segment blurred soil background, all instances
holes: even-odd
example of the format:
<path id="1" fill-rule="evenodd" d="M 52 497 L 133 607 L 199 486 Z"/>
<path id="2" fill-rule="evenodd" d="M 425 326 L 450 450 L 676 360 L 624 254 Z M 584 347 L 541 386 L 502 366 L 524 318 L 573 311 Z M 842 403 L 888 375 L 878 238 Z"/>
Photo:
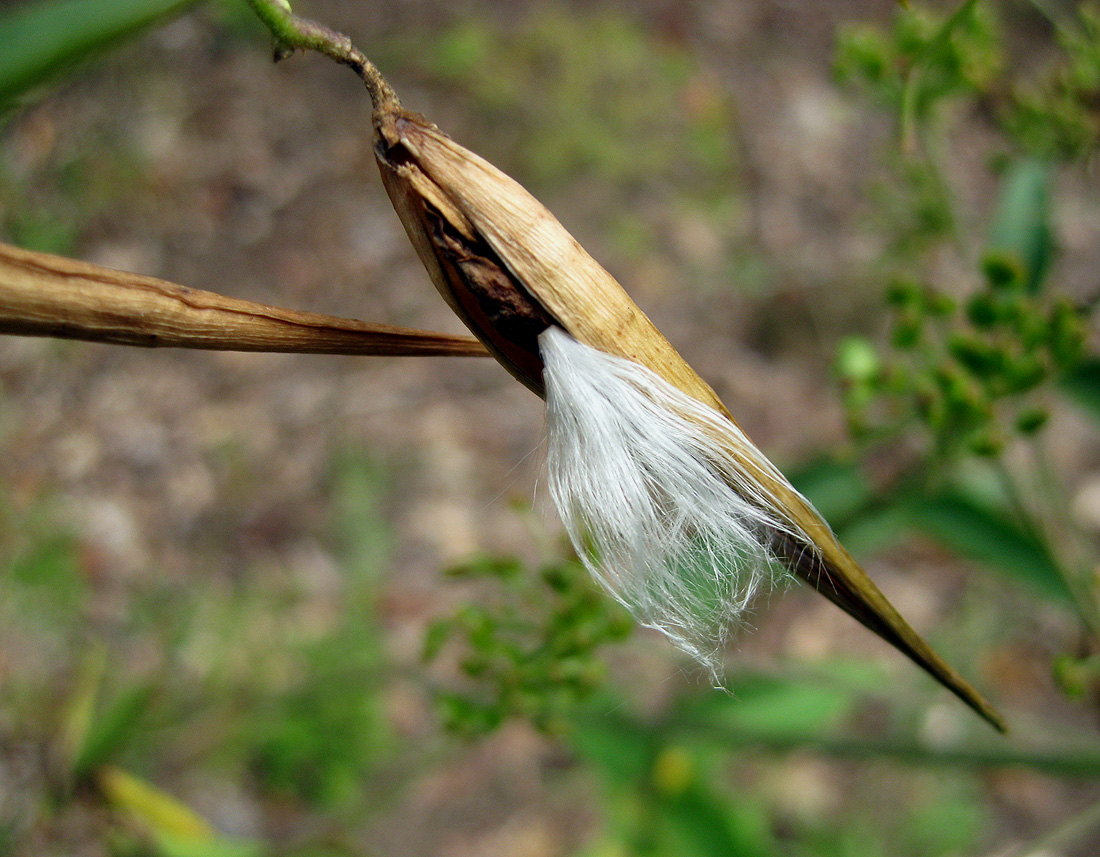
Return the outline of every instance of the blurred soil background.
<path id="1" fill-rule="evenodd" d="M 518 718 L 473 741 L 444 732 L 432 689 L 455 681 L 453 662 L 421 663 L 428 627 L 492 587 L 443 572 L 473 558 L 515 556 L 530 570 L 568 553 L 542 487 L 542 404 L 490 360 L 349 358 L 157 351 L 6 337 L 0 348 L 0 855 L 161 853 L 73 774 L 108 760 L 180 800 L 224 834 L 286 853 L 531 857 L 638 853 L 615 836 L 637 808 L 614 796 L 582 751 Z M 795 468 L 849 444 L 831 363 L 844 335 L 882 333 L 883 210 L 874 191 L 895 136 L 891 118 L 833 82 L 834 31 L 844 22 L 888 21 L 893 2 L 429 2 L 425 0 L 303 0 L 295 10 L 350 34 L 411 107 L 527 185 L 620 280 L 780 467 Z M 243 2 L 205 4 L 83 66 L 0 127 L 0 239 L 256 301 L 429 329 L 462 332 L 419 264 L 381 187 L 371 151 L 368 99 L 353 74 L 314 54 L 271 65 L 268 39 Z M 1040 835 L 1100 796 L 1095 784 L 1010 767 L 982 770 L 739 749 L 698 759 L 672 751 L 654 777 L 703 770 L 750 842 L 757 823 L 784 855 L 993 855 Z M 905 616 L 1023 727 L 1039 718 L 1070 735 L 1092 735 L 1096 715 L 1066 700 L 1050 678 L 1051 655 L 1075 649 L 1079 632 L 1071 615 L 919 538 L 867 556 L 868 568 Z M 879 735 L 894 698 L 920 701 L 913 729 L 934 747 L 983 728 L 917 670 L 813 593 L 796 587 L 762 602 L 731 656 L 735 705 L 738 669 L 788 674 L 841 662 L 869 671 L 867 700 L 850 722 L 857 734 Z M 722 695 L 661 639 L 642 631 L 606 652 L 615 696 L 651 714 L 679 695 Z M 1085 175 L 1067 174 L 1058 190 L 1059 283 L 1088 292 L 1100 271 L 1100 202 Z M 1067 405 L 1054 414 L 1054 452 L 1072 480 L 1075 514 L 1100 529 L 1100 451 L 1094 427 Z M 961 118 L 948 178 L 973 213 L 989 212 L 997 187 L 985 165 L 994 145 L 979 117 Z M 1025 41 L 1035 16 L 1006 4 L 1007 27 Z M 945 257 L 940 282 L 971 277 Z"/>

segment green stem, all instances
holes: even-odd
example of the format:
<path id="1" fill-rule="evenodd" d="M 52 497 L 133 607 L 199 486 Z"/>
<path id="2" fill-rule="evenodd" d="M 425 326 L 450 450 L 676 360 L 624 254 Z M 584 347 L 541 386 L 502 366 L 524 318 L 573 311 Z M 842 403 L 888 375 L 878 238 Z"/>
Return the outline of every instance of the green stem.
<path id="1" fill-rule="evenodd" d="M 977 0 L 964 0 L 944 22 L 915 58 L 907 73 L 902 96 L 901 114 L 900 118 L 902 147 L 906 155 L 912 156 L 918 153 L 920 147 L 917 126 L 916 105 L 926 60 L 950 38 L 956 29 L 974 9 Z"/>
<path id="2" fill-rule="evenodd" d="M 796 731 L 787 732 L 737 729 L 698 721 L 677 720 L 664 724 L 663 728 L 673 732 L 685 733 L 729 747 L 779 752 L 806 750 L 843 758 L 862 759 L 888 759 L 911 764 L 970 768 L 1021 767 L 1049 775 L 1068 777 L 1095 777 L 1100 770 L 1100 746 L 1046 749 L 1001 744 L 985 746 L 978 744 L 948 748 L 935 748 L 913 739 L 893 739 L 869 740 Z"/>
<path id="3" fill-rule="evenodd" d="M 293 15 L 288 0 L 246 0 L 271 33 L 275 41 L 275 60 L 281 60 L 297 49 L 316 51 L 352 68 L 360 77 L 366 86 L 375 111 L 384 110 L 390 111 L 400 109 L 399 99 L 378 70 L 352 43 L 350 38 L 318 23 Z"/>
<path id="4" fill-rule="evenodd" d="M 1082 553 L 1082 544 L 1071 524 L 1071 511 L 1066 500 L 1066 491 L 1060 481 L 1041 441 L 1036 439 L 1032 447 L 1039 483 L 1037 492 L 1043 500 L 1044 510 L 1037 519 L 1037 524 L 1044 532 L 1050 553 L 1072 594 L 1081 617 L 1094 639 L 1100 640 L 1100 606 L 1092 574 L 1093 564 Z"/>

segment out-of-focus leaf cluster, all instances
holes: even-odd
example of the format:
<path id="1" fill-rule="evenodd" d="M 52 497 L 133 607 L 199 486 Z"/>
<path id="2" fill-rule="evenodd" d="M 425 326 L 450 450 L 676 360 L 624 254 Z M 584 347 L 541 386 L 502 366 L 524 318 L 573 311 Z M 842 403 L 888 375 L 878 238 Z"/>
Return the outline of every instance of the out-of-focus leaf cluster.
<path id="1" fill-rule="evenodd" d="M 1054 158 L 1072 158 L 1094 152 L 1100 143 L 1100 6 L 1093 3 L 1079 5 L 1077 21 L 1057 27 L 1057 38 L 1063 53 L 1062 59 L 1033 78 L 1022 81 L 1015 89 L 1012 107 L 1004 115 L 1005 126 L 1028 152 Z"/>
<path id="2" fill-rule="evenodd" d="M 837 361 L 850 425 L 855 437 L 866 440 L 918 431 L 926 452 L 941 461 L 963 451 L 997 457 L 1011 437 L 1035 435 L 1047 421 L 1045 399 L 1053 381 L 1073 375 L 1083 357 L 1089 308 L 1052 293 L 1048 277 L 1054 252 L 1051 230 L 1054 170 L 1050 157 L 1084 156 L 1096 146 L 1096 137 L 1080 130 L 1100 121 L 1096 87 L 1100 82 L 1100 46 L 1097 9 L 1084 3 L 1074 19 L 1056 22 L 1051 48 L 1061 48 L 1049 66 L 1032 78 L 1019 78 L 1011 59 L 1010 40 L 990 3 L 967 0 L 947 14 L 920 5 L 898 12 L 891 27 L 862 24 L 840 32 L 836 66 L 839 79 L 861 90 L 898 117 L 902 143 L 893 198 L 884 201 L 895 230 L 885 244 L 884 267 L 892 272 L 886 296 L 890 314 L 889 347 L 883 354 L 864 336 L 844 341 Z M 962 251 L 959 224 L 974 216 L 961 210 L 939 163 L 949 153 L 929 143 L 948 102 L 964 100 L 990 118 L 1005 141 L 998 203 L 989 215 L 989 236 L 971 288 L 934 286 L 925 275 L 927 256 L 951 242 Z"/>
<path id="3" fill-rule="evenodd" d="M 863 25 L 841 30 L 836 68 L 839 78 L 896 117 L 899 138 L 876 198 L 883 252 L 873 277 L 884 282 L 890 324 L 884 345 L 865 335 L 846 339 L 839 349 L 838 372 L 852 436 L 866 461 L 882 450 L 908 449 L 881 488 L 868 490 L 838 526 L 862 534 L 916 530 L 1073 608 L 1090 633 L 1091 642 L 1055 663 L 1055 680 L 1072 697 L 1100 684 L 1093 662 L 1100 625 L 1100 598 L 1094 572 L 1097 542 L 1071 519 L 1067 481 L 1050 466 L 1043 429 L 1063 392 L 1094 414 L 1100 414 L 1100 364 L 1087 348 L 1095 296 L 1070 298 L 1065 291 L 1083 294 L 1079 284 L 1059 285 L 1054 228 L 1059 179 L 1076 171 L 1083 181 L 1100 144 L 1100 9 L 1093 3 L 1007 7 L 980 0 L 966 0 L 947 12 L 917 6 L 897 13 L 891 26 Z M 990 179 L 998 180 L 997 200 L 984 211 L 966 205 L 975 195 L 960 191 L 960 140 L 975 141 L 978 127 Z M 983 244 L 973 240 L 978 223 L 988 237 Z M 964 272 L 949 283 L 944 270 Z"/>
<path id="4" fill-rule="evenodd" d="M 574 560 L 557 561 L 532 574 L 519 559 L 490 557 L 451 569 L 452 577 L 494 582 L 495 597 L 488 602 L 465 603 L 452 615 L 436 621 L 425 636 L 424 659 L 431 662 L 449 649 L 457 649 L 458 667 L 469 686 L 439 692 L 438 707 L 445 727 L 455 732 L 473 736 L 494 730 L 509 716 L 524 717 L 541 730 L 553 733 L 562 732 L 577 703 L 589 698 L 604 685 L 607 670 L 600 651 L 605 645 L 623 640 L 632 632 L 633 624 L 627 612 L 597 590 L 584 568 Z"/>
<path id="5" fill-rule="evenodd" d="M 674 180 L 681 195 L 693 190 L 687 183 L 697 183 L 695 190 L 714 192 L 714 183 L 700 184 L 699 177 L 732 172 L 731 109 L 721 89 L 701 74 L 695 60 L 676 43 L 640 26 L 633 17 L 604 10 L 571 15 L 550 4 L 527 15 L 512 32 L 469 18 L 442 31 L 430 50 L 415 49 L 406 60 L 425 75 L 455 89 L 455 97 L 471 101 L 471 107 L 504 124 L 493 144 L 499 146 L 513 135 L 521 142 L 508 153 L 522 173 L 537 185 L 554 186 L 593 177 L 628 188 Z"/>
<path id="6" fill-rule="evenodd" d="M 835 70 L 839 81 L 862 89 L 870 99 L 897 116 L 904 131 L 926 133 L 947 105 L 962 96 L 976 99 L 976 106 L 1024 153 L 1046 158 L 1069 159 L 1088 156 L 1100 142 L 1100 8 L 1094 3 L 1080 3 L 1072 15 L 1044 21 L 1034 9 L 1028 25 L 1033 31 L 1053 30 L 1057 50 L 1052 60 L 1035 62 L 1040 54 L 1033 39 L 1013 49 L 993 3 L 968 0 L 948 14 L 918 4 L 898 13 L 889 28 L 871 24 L 850 25 L 839 30 Z"/>
<path id="7" fill-rule="evenodd" d="M 896 280 L 887 292 L 891 316 L 890 353 L 882 357 L 865 337 L 848 338 L 841 346 L 838 363 L 850 428 L 861 439 L 919 427 L 931 452 L 940 459 L 966 451 L 989 457 L 1000 453 L 1010 436 L 1036 434 L 1047 421 L 1048 412 L 1042 401 L 1052 381 L 1072 371 L 1082 357 L 1087 317 L 1067 299 L 1030 294 L 1023 287 L 1020 269 L 1009 256 L 987 256 L 983 285 L 962 302 L 915 280 Z"/>
<path id="8" fill-rule="evenodd" d="M 1003 45 L 996 19 L 990 5 L 970 0 L 946 16 L 923 5 L 915 5 L 897 14 L 890 29 L 864 23 L 842 26 L 838 33 L 835 71 L 841 83 L 860 87 L 870 99 L 888 111 L 922 124 L 935 118 L 935 114 L 951 97 L 978 94 L 989 90 L 1003 70 L 1005 61 Z"/>

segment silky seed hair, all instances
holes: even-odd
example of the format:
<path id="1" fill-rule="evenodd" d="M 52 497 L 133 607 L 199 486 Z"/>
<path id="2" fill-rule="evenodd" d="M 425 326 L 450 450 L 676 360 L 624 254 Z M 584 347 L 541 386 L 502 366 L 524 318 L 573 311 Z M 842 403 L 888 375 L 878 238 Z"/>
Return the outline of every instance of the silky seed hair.
<path id="1" fill-rule="evenodd" d="M 576 551 L 592 575 L 644 625 L 659 630 L 719 678 L 721 657 L 729 635 L 742 621 L 755 594 L 791 579 L 771 548 L 779 535 L 810 545 L 813 541 L 787 517 L 768 489 L 731 458 L 732 448 L 751 460 L 757 472 L 785 483 L 784 478 L 734 423 L 639 364 L 584 345 L 554 325 L 539 336 L 546 388 L 548 481 L 550 493 Z"/>
<path id="2" fill-rule="evenodd" d="M 785 575 L 774 570 L 774 559 L 915 661 L 1000 730 L 1005 726 L 998 713 L 920 637 L 831 533 L 826 523 L 739 431 L 715 392 L 696 374 L 605 269 L 585 251 L 544 206 L 504 173 L 446 136 L 427 121 L 392 104 L 375 104 L 374 148 L 386 190 L 431 278 L 455 311 L 517 378 L 539 394 L 544 393 L 543 363 L 501 325 L 523 304 L 537 305 L 532 327 L 553 323 L 590 348 L 631 361 L 623 367 L 554 343 L 555 333 L 546 336 L 555 385 L 557 499 L 581 556 L 622 602 L 630 604 L 644 623 L 660 627 L 715 670 L 730 627 L 736 624 L 754 590 Z M 625 489 L 607 476 L 625 470 L 634 480 Z M 655 372 L 689 398 L 683 398 L 636 364 Z"/>

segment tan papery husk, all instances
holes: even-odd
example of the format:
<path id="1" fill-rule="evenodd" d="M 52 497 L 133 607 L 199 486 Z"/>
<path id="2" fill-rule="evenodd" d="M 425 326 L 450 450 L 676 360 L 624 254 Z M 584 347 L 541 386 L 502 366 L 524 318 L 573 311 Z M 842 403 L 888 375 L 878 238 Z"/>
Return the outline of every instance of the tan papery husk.
<path id="1" fill-rule="evenodd" d="M 586 252 L 551 213 L 517 182 L 471 151 L 459 145 L 422 117 L 385 104 L 375 115 L 375 149 L 383 181 L 408 234 L 437 288 L 453 309 L 515 377 L 542 396 L 541 362 L 535 337 L 521 344 L 501 333 L 495 314 L 484 310 L 485 277 L 441 242 L 440 222 L 445 223 L 450 238 L 466 242 L 465 254 L 479 263 L 500 266 L 490 277 L 515 289 L 514 302 L 541 324 L 557 323 L 580 342 L 647 367 L 691 397 L 734 419 L 711 387 L 702 380 L 607 271 Z M 1005 724 L 998 712 L 909 625 L 835 537 L 824 520 L 789 483 L 763 471 L 745 449 L 729 448 L 728 453 L 763 485 L 796 528 L 810 537 L 812 546 L 776 532 L 773 546 L 797 575 L 846 612 L 915 661 L 995 727 L 1004 732 Z"/>

